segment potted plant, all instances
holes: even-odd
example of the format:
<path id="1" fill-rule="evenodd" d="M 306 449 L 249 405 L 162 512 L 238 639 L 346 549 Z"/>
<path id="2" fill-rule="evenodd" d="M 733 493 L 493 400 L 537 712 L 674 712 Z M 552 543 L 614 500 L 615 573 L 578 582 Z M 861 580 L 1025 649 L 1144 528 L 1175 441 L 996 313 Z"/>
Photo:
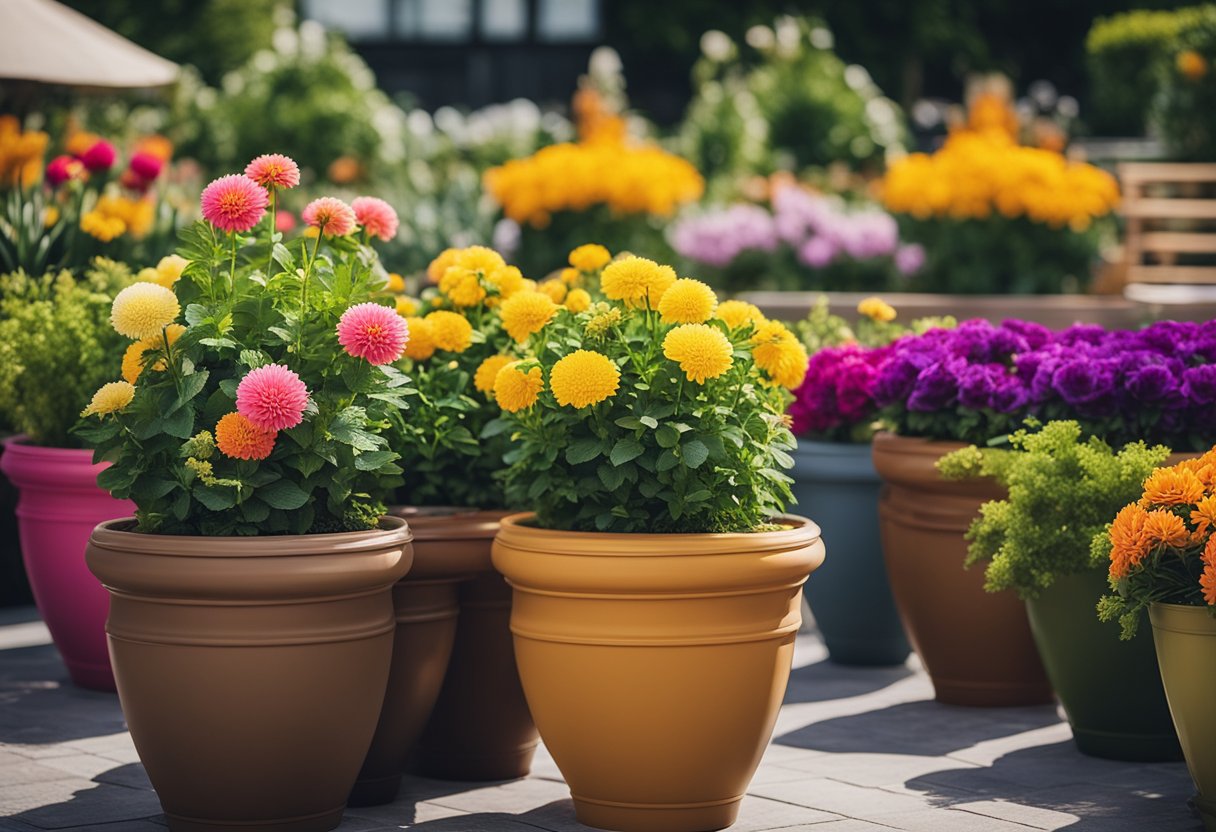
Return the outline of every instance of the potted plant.
<path id="1" fill-rule="evenodd" d="M 499 370 L 494 392 L 515 441 L 506 475 L 508 504 L 533 506 L 534 512 L 506 517 L 493 547 L 493 561 L 515 589 L 511 623 L 522 684 L 540 733 L 571 789 L 579 820 L 607 829 L 704 830 L 730 826 L 771 733 L 788 674 L 799 616 L 801 584 L 824 557 L 818 529 L 810 520 L 780 514 L 791 495 L 786 473 L 794 440 L 783 418 L 789 388 L 802 383 L 807 354 L 794 335 L 780 323 L 715 318 L 717 299 L 708 286 L 642 257 L 623 257 L 604 267 L 599 280 L 603 300 L 580 314 L 534 301 L 501 307 L 503 326 L 522 343 L 524 358 Z"/>
<path id="2" fill-rule="evenodd" d="M 991 593 L 1013 589 L 1026 603 L 1031 629 L 1049 677 L 1067 716 L 1079 751 L 1095 756 L 1127 760 L 1176 760 L 1182 756 L 1161 685 L 1153 642 L 1145 633 L 1130 641 L 1119 641 L 1092 614 L 1106 586 L 1107 553 L 1092 551 L 1091 540 L 1122 506 L 1139 498 L 1144 481 L 1169 455 L 1168 447 L 1129 443 L 1117 452 L 1097 437 L 1082 438 L 1081 426 L 1075 421 L 1059 421 L 1012 434 L 1008 449 L 968 447 L 942 458 L 937 467 L 949 480 L 989 476 L 1009 491 L 1006 499 L 985 503 L 966 535 L 971 542 L 967 564 L 987 563 L 985 589 Z"/>
<path id="3" fill-rule="evenodd" d="M 402 464 L 417 475 L 399 490 L 394 514 L 408 518 L 414 535 L 415 566 L 394 590 L 398 632 L 392 670 L 379 726 L 351 800 L 364 805 L 392 801 L 408 760 L 419 773 L 453 779 L 500 780 L 526 776 L 538 741 L 517 676 L 509 633 L 510 589 L 490 565 L 490 546 L 504 511 L 500 471 L 507 446 L 507 434 L 490 426 L 500 412 L 490 397 L 495 371 L 512 358 L 506 355 L 511 340 L 493 309 L 535 286 L 491 248 L 477 246 L 444 252 L 427 268 L 436 283 L 421 301 L 400 296 L 396 302 L 412 333 L 400 365 L 418 389 L 409 413 L 395 416 L 388 441 L 402 456 Z"/>
<path id="4" fill-rule="evenodd" d="M 1119 510 L 1107 532 L 1095 537 L 1094 548 L 1110 555 L 1109 579 L 1113 593 L 1100 601 L 1099 614 L 1103 621 L 1120 620 L 1123 638 L 1134 638 L 1144 609 L 1148 609 L 1163 684 L 1188 767 L 1199 792 L 1193 801 L 1209 831 L 1216 830 L 1216 725 L 1207 688 L 1216 676 L 1216 539 L 1212 532 L 1216 517 L 1216 451 L 1210 451 L 1197 459 L 1184 460 L 1169 468 L 1157 470 L 1144 484 L 1143 496 Z"/>
<path id="5" fill-rule="evenodd" d="M 132 280 L 127 267 L 100 258 L 78 279 L 67 271 L 35 278 L 20 272 L 0 277 L 0 417 L 18 432 L 5 441 L 0 469 L 21 492 L 17 512 L 23 559 L 37 605 L 74 683 L 90 689 L 115 690 L 104 632 L 109 596 L 85 565 L 84 554 L 90 533 L 98 523 L 130 514 L 133 504 L 112 497 L 95 482 L 101 468 L 71 432 L 96 387 L 118 373 L 125 341 L 108 323 L 112 296 Z"/>
<path id="6" fill-rule="evenodd" d="M 411 565 L 410 534 L 404 519 L 385 517 L 383 501 L 401 471 L 382 433 L 391 413 L 405 406 L 406 377 L 393 367 L 409 335 L 396 311 L 370 300 L 386 280 L 371 250 L 355 240 L 356 214 L 340 200 L 323 196 L 302 212 L 316 238 L 288 246 L 268 222 L 267 245 L 252 245 L 273 189 L 293 186 L 295 163 L 278 156 L 257 159 L 246 175 L 223 176 L 202 191 L 203 220 L 184 231 L 181 253 L 190 263 L 172 289 L 148 282 L 134 284 L 116 296 L 110 316 L 117 332 L 146 343 L 135 381 L 112 381 L 96 393 L 82 435 L 97 447 L 96 458 L 112 463 L 98 480 L 116 496 L 136 503 L 135 517 L 103 523 L 92 533 L 87 564 L 112 593 L 107 633 L 121 702 L 136 748 L 174 830 L 257 828 L 320 830 L 336 827 L 372 736 L 383 700 L 393 642 L 392 587 Z"/>
<path id="7" fill-rule="evenodd" d="M 813 511 L 833 549 L 833 558 L 803 588 L 832 661 L 855 665 L 896 665 L 904 663 L 910 651 L 887 581 L 878 529 L 879 479 L 871 458 L 870 441 L 879 424 L 870 386 L 894 339 L 911 330 L 894 322 L 896 310 L 876 297 L 859 303 L 860 320 L 855 329 L 828 311 L 826 296 L 820 300 L 797 329 L 811 354 L 806 378 L 796 391 L 788 412 L 799 443 L 794 453 L 793 492 L 799 505 Z M 911 324 L 918 331 L 951 321 L 924 320 Z"/>
<path id="8" fill-rule="evenodd" d="M 964 534 L 984 501 L 1004 499 L 1005 491 L 991 479 L 944 481 L 934 464 L 940 457 L 967 444 L 986 445 L 1015 431 L 1027 417 L 1078 420 L 1084 432 L 1116 445 L 1138 440 L 1169 445 L 1178 451 L 1192 450 L 1195 439 L 1210 431 L 1210 404 L 1216 400 L 1216 324 L 1158 323 L 1139 331 L 1107 330 L 1095 325 L 1078 325 L 1056 332 L 1026 321 L 1008 320 L 998 326 L 974 319 L 951 330 L 937 329 L 897 340 L 875 379 L 873 393 L 892 432 L 877 434 L 873 445 L 875 465 L 886 486 L 880 507 L 884 553 L 894 595 L 913 645 L 927 666 L 939 700 L 959 704 L 1027 704 L 1050 701 L 1051 692 L 1031 636 L 1024 605 L 1011 595 L 986 595 L 980 572 L 962 570 L 967 548 Z"/>

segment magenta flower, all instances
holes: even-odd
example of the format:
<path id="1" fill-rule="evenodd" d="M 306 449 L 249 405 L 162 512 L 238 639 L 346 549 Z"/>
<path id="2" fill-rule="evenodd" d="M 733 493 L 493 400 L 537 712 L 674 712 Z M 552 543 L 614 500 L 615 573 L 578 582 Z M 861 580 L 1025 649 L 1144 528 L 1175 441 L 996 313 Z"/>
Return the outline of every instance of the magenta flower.
<path id="1" fill-rule="evenodd" d="M 281 365 L 269 364 L 252 370 L 242 379 L 237 388 L 236 399 L 237 412 L 257 426 L 266 430 L 283 430 L 300 424 L 309 399 L 307 387 L 295 372 Z"/>
<path id="2" fill-rule="evenodd" d="M 164 162 L 156 156 L 146 152 L 137 152 L 132 156 L 128 165 L 128 169 L 142 180 L 146 182 L 151 182 L 158 178 L 163 168 Z"/>
<path id="3" fill-rule="evenodd" d="M 405 320 L 392 309 L 372 302 L 367 302 L 351 307 L 343 314 L 337 327 L 338 340 L 350 356 L 364 359 L 374 365 L 389 364 L 399 359 L 403 353 L 409 333 Z"/>
<path id="4" fill-rule="evenodd" d="M 99 172 L 109 170 L 115 162 L 117 154 L 114 145 L 102 139 L 96 142 L 80 156 L 80 160 L 89 172 Z"/>
<path id="5" fill-rule="evenodd" d="M 309 203 L 301 213 L 301 219 L 307 224 L 316 228 L 326 236 L 344 236 L 352 232 L 356 226 L 356 216 L 351 206 L 339 199 L 331 197 L 321 197 Z"/>
<path id="6" fill-rule="evenodd" d="M 374 197 L 361 196 L 353 200 L 351 205 L 358 223 L 370 236 L 386 241 L 392 240 L 397 234 L 399 223 L 398 216 L 395 210 L 385 201 Z"/>
<path id="7" fill-rule="evenodd" d="M 265 214 L 269 201 L 267 192 L 250 179 L 240 174 L 232 174 L 214 180 L 203 190 L 200 201 L 203 216 L 215 227 L 230 233 L 248 231 L 256 226 Z"/>
<path id="8" fill-rule="evenodd" d="M 52 187 L 57 187 L 70 180 L 79 176 L 82 172 L 82 165 L 80 161 L 71 156 L 61 155 L 51 160 L 47 165 L 44 172 L 45 182 Z"/>
<path id="9" fill-rule="evenodd" d="M 279 154 L 266 154 L 253 159 L 245 168 L 244 175 L 261 186 L 272 189 L 289 189 L 298 186 L 300 182 L 300 172 L 297 164 L 289 157 Z"/>

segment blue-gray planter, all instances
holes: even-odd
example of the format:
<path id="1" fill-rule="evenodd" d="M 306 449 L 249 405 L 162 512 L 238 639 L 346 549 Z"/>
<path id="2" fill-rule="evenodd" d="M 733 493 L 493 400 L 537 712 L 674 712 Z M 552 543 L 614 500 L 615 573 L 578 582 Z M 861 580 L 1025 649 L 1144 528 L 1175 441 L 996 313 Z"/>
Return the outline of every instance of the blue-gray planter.
<path id="1" fill-rule="evenodd" d="M 911 651 L 898 616 L 886 574 L 878 527 L 878 501 L 881 482 L 874 468 L 869 444 L 816 442 L 800 439 L 794 456 L 793 487 L 799 513 L 813 518 L 820 527 L 829 556 L 805 586 L 805 594 L 832 660 L 840 664 L 874 666 L 903 664 Z"/>

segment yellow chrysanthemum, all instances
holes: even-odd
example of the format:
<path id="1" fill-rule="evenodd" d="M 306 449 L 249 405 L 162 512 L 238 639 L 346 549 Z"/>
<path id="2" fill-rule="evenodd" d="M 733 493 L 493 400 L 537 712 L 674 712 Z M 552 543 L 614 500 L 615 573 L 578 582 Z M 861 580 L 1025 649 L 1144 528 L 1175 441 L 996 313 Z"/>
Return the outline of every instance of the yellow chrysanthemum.
<path id="1" fill-rule="evenodd" d="M 857 309 L 858 313 L 875 321 L 884 323 L 892 321 L 896 318 L 897 312 L 893 307 L 878 297 L 868 297 L 859 302 Z"/>
<path id="2" fill-rule="evenodd" d="M 580 281 L 581 275 L 579 271 L 572 267 L 562 268 L 560 274 L 560 278 L 562 282 L 569 286 L 574 286 Z"/>
<path id="3" fill-rule="evenodd" d="M 190 262 L 186 259 L 174 253 L 161 259 L 155 268 L 156 277 L 154 282 L 171 289 L 174 284 L 179 280 L 185 268 Z"/>
<path id="4" fill-rule="evenodd" d="M 730 342 L 722 332 L 715 328 L 704 324 L 685 324 L 672 329 L 663 340 L 663 352 L 667 358 L 677 362 L 689 381 L 703 384 L 706 380 L 721 376 L 733 365 L 733 349 Z"/>
<path id="5" fill-rule="evenodd" d="M 558 279 L 544 281 L 538 285 L 538 290 L 547 295 L 557 304 L 561 304 L 565 300 L 568 290 L 566 285 Z"/>
<path id="6" fill-rule="evenodd" d="M 164 338 L 159 334 L 150 338 L 133 342 L 127 349 L 122 360 L 121 373 L 124 379 L 129 383 L 135 385 L 144 368 L 144 356 L 148 351 L 163 350 L 165 346 Z M 170 346 L 187 330 L 185 326 L 178 324 L 171 324 L 163 330 Z M 161 358 L 153 366 L 154 371 L 162 371 L 166 369 L 165 361 Z"/>
<path id="7" fill-rule="evenodd" d="M 758 327 L 751 339 L 753 346 L 753 358 L 757 366 L 768 374 L 774 383 L 792 389 L 798 387 L 805 378 L 809 358 L 804 346 L 798 340 L 784 325 L 776 321 L 767 321 Z"/>
<path id="8" fill-rule="evenodd" d="M 611 254 L 605 247 L 595 244 L 587 244 L 578 247 L 570 252 L 568 261 L 573 268 L 583 272 L 592 272 L 601 268 L 611 260 Z"/>
<path id="9" fill-rule="evenodd" d="M 580 289 L 574 289 L 569 291 L 565 298 L 565 306 L 571 312 L 577 314 L 587 310 L 591 304 L 591 296 L 586 290 Z"/>
<path id="10" fill-rule="evenodd" d="M 464 316 L 450 311 L 439 310 L 429 313 L 426 317 L 426 321 L 430 326 L 432 336 L 434 343 L 439 349 L 451 352 L 461 353 L 469 347 L 472 342 L 472 326 Z"/>
<path id="11" fill-rule="evenodd" d="M 398 294 L 405 291 L 405 282 L 403 276 L 397 273 L 388 273 L 385 290 L 394 294 Z"/>
<path id="12" fill-rule="evenodd" d="M 650 308 L 655 308 L 661 301 L 662 295 L 676 280 L 675 271 L 670 267 L 661 265 L 649 259 L 632 256 L 611 263 L 604 270 L 601 276 L 601 288 L 607 298 L 622 301 L 631 306 L 640 306 L 649 302 Z"/>
<path id="13" fill-rule="evenodd" d="M 619 387 L 620 373 L 615 363 L 602 353 L 585 350 L 577 350 L 556 362 L 550 373 L 550 387 L 559 405 L 570 405 L 577 409 L 596 404 L 614 395 Z"/>
<path id="14" fill-rule="evenodd" d="M 497 289 L 500 298 L 505 299 L 510 297 L 519 292 L 529 288 L 528 283 L 524 278 L 519 268 L 507 264 L 487 274 L 486 280 Z"/>
<path id="15" fill-rule="evenodd" d="M 525 372 L 519 369 L 520 362 L 512 361 L 501 368 L 495 379 L 494 388 L 495 399 L 503 410 L 513 413 L 531 407 L 536 401 L 543 387 L 541 367 L 533 366 Z"/>
<path id="16" fill-rule="evenodd" d="M 177 297 L 170 289 L 155 283 L 137 282 L 123 289 L 113 300 L 111 315 L 111 323 L 119 334 L 138 340 L 158 335 L 162 329 L 174 321 L 181 309 Z"/>
<path id="17" fill-rule="evenodd" d="M 415 361 L 423 361 L 431 358 L 437 348 L 430 322 L 425 318 L 414 316 L 406 316 L 406 322 L 409 334 L 404 351 L 405 356 Z"/>
<path id="18" fill-rule="evenodd" d="M 479 366 L 474 375 L 474 385 L 477 390 L 486 393 L 492 393 L 498 373 L 515 359 L 505 355 L 493 355 L 486 358 Z"/>
<path id="19" fill-rule="evenodd" d="M 460 266 L 452 266 L 445 273 L 439 283 L 439 289 L 456 307 L 470 307 L 479 303 L 486 297 L 487 293 L 477 272 Z"/>
<path id="20" fill-rule="evenodd" d="M 724 322 L 732 330 L 741 328 L 747 325 L 758 326 L 766 321 L 765 317 L 757 307 L 747 302 L 736 300 L 728 300 L 719 304 L 715 313 L 715 317 Z"/>
<path id="21" fill-rule="evenodd" d="M 122 235 L 127 229 L 126 223 L 120 218 L 107 215 L 99 211 L 94 210 L 85 213 L 81 218 L 80 223 L 81 230 L 98 240 L 107 243 Z"/>
<path id="22" fill-rule="evenodd" d="M 88 406 L 82 411 L 81 416 L 86 417 L 90 415 L 106 415 L 123 410 L 133 399 L 135 392 L 135 386 L 126 381 L 116 381 L 105 384 L 95 392 Z"/>
<path id="23" fill-rule="evenodd" d="M 548 295 L 535 291 L 522 291 L 505 300 L 500 309 L 503 325 L 510 336 L 521 343 L 544 327 L 558 310 L 558 306 Z"/>
<path id="24" fill-rule="evenodd" d="M 427 267 L 427 275 L 428 279 L 431 283 L 438 284 L 449 268 L 456 264 L 456 260 L 460 253 L 459 249 L 449 248 L 439 254 Z"/>
<path id="25" fill-rule="evenodd" d="M 704 323 L 711 318 L 718 303 L 717 296 L 707 284 L 691 278 L 682 278 L 677 280 L 663 293 L 658 309 L 664 322 L 669 323 Z"/>
<path id="26" fill-rule="evenodd" d="M 485 276 L 505 267 L 506 263 L 498 252 L 484 246 L 471 246 L 458 252 L 455 259 L 456 265 L 474 272 L 478 272 Z"/>
<path id="27" fill-rule="evenodd" d="M 420 306 L 419 302 L 415 299 L 404 295 L 398 295 L 395 299 L 395 308 L 397 313 L 403 317 L 410 317 L 416 315 L 419 310 Z"/>

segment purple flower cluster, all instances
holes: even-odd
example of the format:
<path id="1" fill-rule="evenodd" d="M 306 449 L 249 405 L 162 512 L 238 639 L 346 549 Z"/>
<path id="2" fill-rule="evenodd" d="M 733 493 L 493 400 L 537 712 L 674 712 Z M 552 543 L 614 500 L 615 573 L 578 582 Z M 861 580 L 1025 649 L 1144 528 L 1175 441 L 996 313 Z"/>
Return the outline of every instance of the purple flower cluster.
<path id="1" fill-rule="evenodd" d="M 795 435 L 810 435 L 846 441 L 855 437 L 851 435 L 855 428 L 863 428 L 875 419 L 878 410 L 871 391 L 880 367 L 889 355 L 889 347 L 871 348 L 853 344 L 821 349 L 810 358 L 804 383 L 795 392 L 795 398 L 788 409 Z"/>
<path id="2" fill-rule="evenodd" d="M 674 226 L 671 233 L 671 242 L 676 251 L 689 259 L 715 267 L 724 268 L 745 251 L 756 250 L 771 252 L 778 247 L 778 236 L 773 216 L 765 209 L 756 205 L 740 204 L 726 209 L 683 220 Z"/>

